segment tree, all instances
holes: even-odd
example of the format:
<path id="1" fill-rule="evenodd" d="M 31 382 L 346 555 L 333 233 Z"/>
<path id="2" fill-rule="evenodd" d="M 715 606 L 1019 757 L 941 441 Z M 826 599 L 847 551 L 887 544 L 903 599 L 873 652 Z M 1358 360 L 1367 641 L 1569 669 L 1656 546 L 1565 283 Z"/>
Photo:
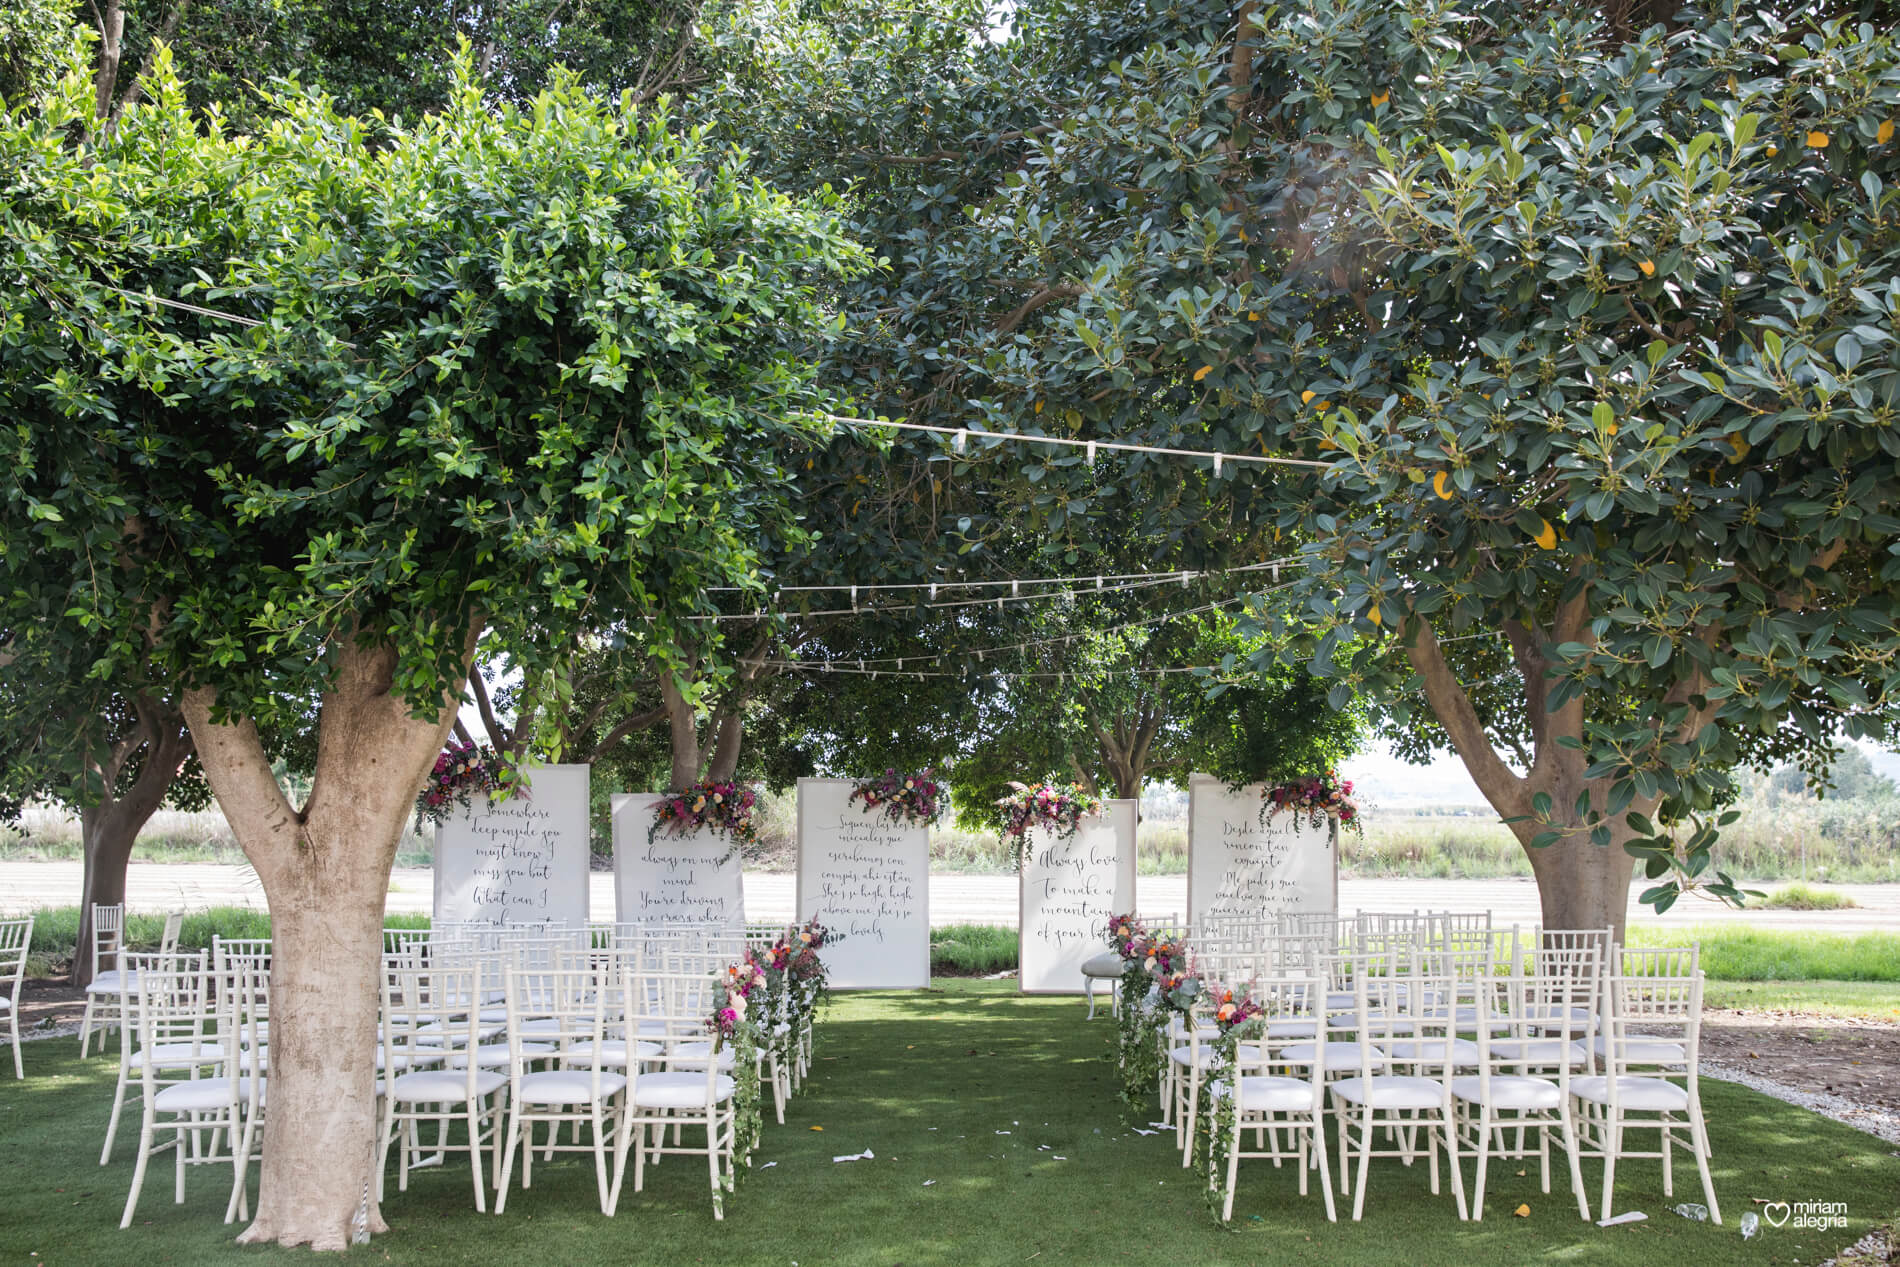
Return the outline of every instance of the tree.
<path id="1" fill-rule="evenodd" d="M 754 456 L 791 431 L 823 440 L 810 415 L 825 404 L 802 354 L 831 328 L 816 287 L 859 266 L 824 203 L 772 194 L 694 132 L 559 83 L 523 110 L 485 99 L 466 68 L 442 113 L 400 126 L 359 123 L 314 96 L 272 98 L 268 125 L 246 139 L 197 118 L 161 55 L 111 136 L 74 150 L 65 129 L 90 109 L 80 85 L 0 138 L 8 289 L 21 296 L 0 337 L 11 480 L 0 516 L 0 595 L 47 595 L 49 637 L 105 639 L 104 676 L 146 653 L 185 682 L 184 708 L 207 777 L 263 883 L 274 919 L 272 1089 L 258 1217 L 243 1239 L 340 1248 L 381 1217 L 361 1204 L 372 1164 L 375 988 L 388 869 L 424 774 L 449 728 L 480 635 L 536 669 L 605 617 L 650 620 L 661 636 L 683 624 L 710 585 L 755 585 L 756 541 L 795 538 L 786 473 Z M 275 783 L 260 734 L 318 699 L 311 793 L 293 806 Z"/>
<path id="2" fill-rule="evenodd" d="M 124 903 L 127 867 L 139 831 L 171 793 L 194 747 L 171 691 L 158 683 L 116 689 L 87 675 L 99 649 L 96 640 L 66 641 L 46 634 L 51 615 L 43 609 L 0 636 L 0 782 L 0 822 L 12 817 L 29 801 L 49 800 L 79 816 L 83 865 L 79 930 L 70 975 L 71 984 L 84 987 L 92 978 L 92 905 Z M 205 790 L 200 779 L 185 794 Z"/>
<path id="3" fill-rule="evenodd" d="M 1738 897 L 1714 859 L 1729 768 L 1774 753 L 1884 733 L 1895 699 L 1893 340 L 1894 87 L 1891 32 L 1828 14 L 1702 3 L 1646 29 L 1646 7 L 1570 16 L 1501 3 L 1341 4 L 1316 8 L 1027 4 L 1013 11 L 1015 39 L 987 51 L 952 16 L 870 25 L 873 42 L 916 52 L 905 73 L 934 84 L 898 110 L 902 85 L 824 63 L 811 91 L 826 98 L 833 160 L 800 159 L 830 180 L 849 167 L 887 216 L 910 215 L 901 270 L 878 313 L 890 329 L 888 407 L 956 424 L 1312 462 L 1278 469 L 1031 457 L 988 522 L 1047 533 L 1053 556 L 1112 529 L 1162 544 L 1199 538 L 1217 559 L 1299 553 L 1298 580 L 1274 592 L 1272 662 L 1306 663 L 1351 695 L 1383 697 L 1390 722 L 1454 746 L 1531 855 L 1549 927 L 1622 926 L 1631 868 L 1640 859 L 1659 907 L 1689 888 Z M 991 460 L 998 446 L 973 440 L 951 470 Z"/>

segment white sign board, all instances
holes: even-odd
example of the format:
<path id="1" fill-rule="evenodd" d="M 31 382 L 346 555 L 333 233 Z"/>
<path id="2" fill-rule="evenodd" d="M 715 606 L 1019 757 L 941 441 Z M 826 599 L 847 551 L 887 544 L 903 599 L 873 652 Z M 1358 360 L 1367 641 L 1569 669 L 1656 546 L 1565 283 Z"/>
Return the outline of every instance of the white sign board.
<path id="1" fill-rule="evenodd" d="M 526 789 L 507 800 L 493 803 L 483 795 L 439 824 L 435 844 L 433 921 L 498 926 L 556 922 L 583 928 L 589 921 L 589 808 L 590 766 L 572 764 L 528 767 Z"/>
<path id="2" fill-rule="evenodd" d="M 881 806 L 874 812 L 850 801 L 852 780 L 804 778 L 798 781 L 797 911 L 801 922 L 816 919 L 841 939 L 821 951 L 832 986 L 840 988 L 916 988 L 929 984 L 928 829 L 888 821 Z"/>
<path id="3" fill-rule="evenodd" d="M 1337 864 L 1336 829 L 1328 819 L 1313 827 L 1307 815 L 1284 811 L 1262 821 L 1262 785 L 1251 785 L 1236 793 L 1211 776 L 1197 774 L 1190 777 L 1188 908 L 1191 922 L 1212 915 L 1232 914 L 1267 920 L 1284 913 L 1337 913 Z"/>
<path id="4" fill-rule="evenodd" d="M 654 821 L 654 807 L 669 797 L 661 794 L 618 794 L 611 798 L 617 921 L 624 923 L 710 923 L 741 927 L 745 921 L 742 862 L 737 845 L 729 837 L 706 828 L 682 834 L 666 828 L 649 840 Z"/>
<path id="5" fill-rule="evenodd" d="M 1138 801 L 1107 800 L 1103 814 L 1082 820 L 1075 834 L 1063 839 L 1047 827 L 1031 828 L 1031 849 L 1021 875 L 1019 919 L 1020 939 L 1020 989 L 1026 993 L 1082 993 L 1087 985 L 1080 969 L 1084 961 L 1108 949 L 1103 937 L 1110 917 L 1134 910 Z"/>

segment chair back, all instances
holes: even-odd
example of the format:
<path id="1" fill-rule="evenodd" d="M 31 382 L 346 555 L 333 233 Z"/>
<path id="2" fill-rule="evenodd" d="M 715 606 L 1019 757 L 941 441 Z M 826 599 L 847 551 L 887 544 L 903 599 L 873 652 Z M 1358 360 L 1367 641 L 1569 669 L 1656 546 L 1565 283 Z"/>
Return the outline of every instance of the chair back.
<path id="1" fill-rule="evenodd" d="M 210 972 L 203 952 L 175 953 L 126 953 L 127 973 L 137 978 L 136 1015 L 122 1033 L 136 1032 L 141 1076 L 149 1098 L 163 1082 L 193 1079 L 208 1067 L 219 1066 L 217 1076 L 235 1075 L 237 1030 L 225 1017 L 225 1006 L 212 996 Z M 131 1055 L 131 1038 L 122 1038 L 122 1056 Z"/>
<path id="2" fill-rule="evenodd" d="M 103 971 L 122 968 L 121 960 L 124 948 L 124 904 L 96 904 L 92 906 L 93 943 L 92 948 L 92 973 L 97 978 Z"/>
<path id="3" fill-rule="evenodd" d="M 588 1051 L 599 1051 L 604 1038 L 608 999 L 617 992 L 610 982 L 605 990 L 595 967 L 526 967 L 514 962 L 505 968 L 504 982 L 511 1101 L 518 1101 L 520 1082 L 530 1064 L 545 1058 L 545 1044 L 564 1050 L 585 1044 Z M 592 1081 L 593 1099 L 600 1099 L 601 1060 L 586 1062 Z M 532 1032 L 524 1028 L 532 1020 Z"/>
<path id="4" fill-rule="evenodd" d="M 21 919 L 0 921 L 0 990 L 10 990 L 17 1015 L 17 1001 L 28 953 L 31 946 L 34 917 L 30 915 Z"/>
<path id="5" fill-rule="evenodd" d="M 1618 969 L 1607 981 L 1608 1010 L 1605 1019 L 1607 1072 L 1613 1079 L 1639 1069 L 1685 1074 L 1693 1081 L 1697 1075 L 1704 980 L 1698 965 L 1698 946 L 1619 951 Z"/>
<path id="6" fill-rule="evenodd" d="M 159 951 L 160 955 L 168 955 L 175 952 L 181 934 L 184 917 L 184 910 L 174 910 L 167 913 L 161 936 Z"/>

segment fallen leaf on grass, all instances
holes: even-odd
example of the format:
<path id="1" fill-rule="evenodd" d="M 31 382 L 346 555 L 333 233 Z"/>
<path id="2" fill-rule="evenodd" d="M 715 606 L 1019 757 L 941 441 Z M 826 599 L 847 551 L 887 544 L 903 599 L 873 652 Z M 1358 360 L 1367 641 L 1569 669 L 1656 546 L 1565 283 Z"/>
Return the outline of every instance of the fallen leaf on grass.
<path id="1" fill-rule="evenodd" d="M 1530 1217 L 1531 1209 L 1527 1202 L 1516 1207 L 1513 1212 L 1516 1217 L 1526 1218 Z"/>
<path id="2" fill-rule="evenodd" d="M 812 1125 L 809 1129 L 815 1132 L 822 1132 L 824 1128 L 818 1125 Z"/>

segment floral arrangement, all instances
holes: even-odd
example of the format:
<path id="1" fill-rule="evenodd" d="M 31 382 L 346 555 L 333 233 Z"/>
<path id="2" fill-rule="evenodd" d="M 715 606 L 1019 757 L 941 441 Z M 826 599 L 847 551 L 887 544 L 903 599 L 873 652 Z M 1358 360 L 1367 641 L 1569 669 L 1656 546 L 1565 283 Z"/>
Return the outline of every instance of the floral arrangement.
<path id="1" fill-rule="evenodd" d="M 1135 938 L 1146 935 L 1146 927 L 1133 912 L 1126 914 L 1112 916 L 1105 926 L 1105 939 L 1108 946 L 1122 955 L 1124 960 L 1131 957 L 1130 944 Z"/>
<path id="2" fill-rule="evenodd" d="M 514 795 L 526 795 L 526 786 L 513 762 L 490 747 L 468 744 L 451 743 L 438 757 L 416 800 L 417 825 L 427 822 L 440 825 L 456 807 L 467 808 L 476 796 L 483 795 L 498 800 Z"/>
<path id="3" fill-rule="evenodd" d="M 1333 770 L 1323 775 L 1312 776 L 1266 787 L 1264 792 L 1261 819 L 1263 824 L 1284 811 L 1306 816 L 1309 824 L 1316 828 L 1323 826 L 1329 818 L 1355 831 L 1362 830 L 1357 803 L 1352 799 L 1353 783 L 1349 780 L 1341 781 Z"/>
<path id="4" fill-rule="evenodd" d="M 1052 777 L 1032 786 L 1011 780 L 1012 793 L 996 801 L 1002 837 L 1015 845 L 1017 870 L 1027 861 L 1030 828 L 1038 826 L 1049 827 L 1060 838 L 1068 838 L 1076 833 L 1083 818 L 1099 814 L 1104 808 L 1103 798 L 1082 790 L 1077 784 L 1056 783 Z"/>
<path id="5" fill-rule="evenodd" d="M 672 794 L 656 803 L 648 838 L 650 844 L 664 831 L 686 834 L 704 827 L 727 837 L 736 848 L 757 842 L 757 828 L 752 818 L 757 796 L 751 788 L 729 782 L 702 782 Z"/>
<path id="6" fill-rule="evenodd" d="M 1112 917 L 1108 929 L 1109 944 L 1123 956 L 1117 1056 L 1124 1104 L 1131 1113 L 1144 1107 L 1161 1070 L 1163 1036 L 1171 1015 L 1189 1013 L 1205 986 L 1191 964 L 1187 942 L 1170 933 L 1152 931 L 1133 915 Z"/>
<path id="7" fill-rule="evenodd" d="M 853 803 L 862 799 L 867 810 L 882 809 L 884 817 L 892 822 L 912 826 L 930 827 L 940 820 L 946 807 L 942 786 L 935 778 L 932 771 L 927 768 L 916 773 L 903 774 L 889 768 L 878 778 L 856 784 L 848 799 Z"/>
<path id="8" fill-rule="evenodd" d="M 1263 1010 L 1256 1001 L 1244 993 L 1237 995 L 1233 989 L 1211 981 L 1205 985 L 1207 999 L 1212 1011 L 1213 1018 L 1220 1033 L 1224 1034 L 1262 1015 Z"/>

